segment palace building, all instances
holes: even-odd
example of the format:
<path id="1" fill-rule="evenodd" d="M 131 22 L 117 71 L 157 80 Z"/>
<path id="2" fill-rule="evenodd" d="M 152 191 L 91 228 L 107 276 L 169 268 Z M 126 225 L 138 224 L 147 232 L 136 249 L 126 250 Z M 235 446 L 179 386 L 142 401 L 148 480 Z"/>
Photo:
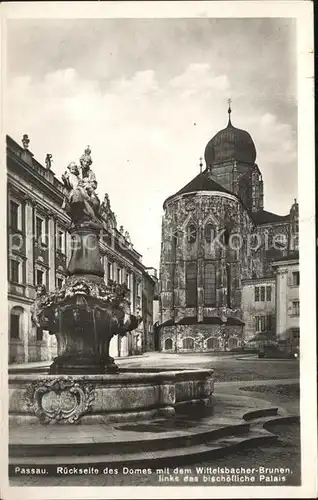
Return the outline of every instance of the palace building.
<path id="1" fill-rule="evenodd" d="M 29 148 L 29 138 L 25 134 L 21 146 L 7 135 L 8 247 L 8 303 L 9 325 L 9 363 L 18 363 L 53 359 L 57 353 L 55 336 L 38 330 L 31 320 L 31 308 L 35 298 L 36 287 L 43 284 L 49 292 L 61 286 L 66 276 L 67 265 L 71 254 L 70 237 L 68 230 L 70 219 L 62 208 L 66 187 L 58 180 L 51 168 L 52 155 L 48 154 L 45 159 L 45 166 L 36 160 Z M 100 242 L 100 247 L 105 274 L 105 279 L 127 284 L 129 291 L 132 314 L 142 314 L 143 320 L 137 329 L 121 338 L 115 337 L 111 340 L 110 351 L 111 356 L 125 356 L 143 352 L 150 349 L 154 345 L 153 330 L 153 301 L 157 288 L 156 270 L 149 272 L 142 262 L 142 256 L 136 250 L 130 240 L 129 234 L 120 226 L 118 230 L 115 215 L 111 209 L 108 194 L 101 205 L 103 216 L 103 230 Z"/>
<path id="2" fill-rule="evenodd" d="M 283 309 L 280 303 L 284 294 L 277 272 L 285 258 L 298 263 L 298 205 L 295 199 L 288 214 L 280 215 L 265 210 L 262 173 L 256 162 L 257 151 L 253 140 L 249 133 L 232 125 L 230 107 L 228 125 L 209 141 L 205 149 L 205 169 L 201 160 L 199 174 L 177 192 L 165 200 L 162 233 L 160 271 L 160 346 L 162 350 L 176 352 L 230 350 L 241 347 L 259 332 L 271 332 L 285 337 L 289 335 L 288 321 L 277 320 L 277 313 Z"/>

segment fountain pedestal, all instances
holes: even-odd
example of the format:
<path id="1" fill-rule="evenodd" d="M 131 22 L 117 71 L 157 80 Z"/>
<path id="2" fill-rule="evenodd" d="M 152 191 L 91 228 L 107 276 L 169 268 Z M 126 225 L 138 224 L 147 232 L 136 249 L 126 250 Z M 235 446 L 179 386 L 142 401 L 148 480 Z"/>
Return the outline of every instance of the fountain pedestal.
<path id="1" fill-rule="evenodd" d="M 90 222 L 75 227 L 71 230 L 72 240 L 72 254 L 68 268 L 68 276 L 61 288 L 52 293 L 40 293 L 36 302 L 36 317 L 39 328 L 46 329 L 57 337 L 58 355 L 49 369 L 51 374 L 89 374 L 116 373 L 118 369 L 109 353 L 109 346 L 112 336 L 116 334 L 123 335 L 137 327 L 140 319 L 130 314 L 130 305 L 127 299 L 128 290 L 126 286 L 114 283 L 106 284 L 103 277 L 104 271 L 101 262 L 99 250 L 99 226 Z"/>

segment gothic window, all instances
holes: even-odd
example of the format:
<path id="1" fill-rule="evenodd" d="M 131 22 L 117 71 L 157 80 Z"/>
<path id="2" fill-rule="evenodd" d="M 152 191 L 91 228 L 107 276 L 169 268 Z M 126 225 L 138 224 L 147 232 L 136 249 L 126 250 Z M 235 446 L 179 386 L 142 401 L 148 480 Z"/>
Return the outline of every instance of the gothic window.
<path id="1" fill-rule="evenodd" d="M 185 337 L 187 338 L 184 338 L 182 344 L 184 349 L 194 349 L 194 339 L 189 337 Z"/>
<path id="2" fill-rule="evenodd" d="M 210 243 L 213 242 L 213 241 L 215 237 L 215 230 L 214 226 L 210 223 L 208 223 L 205 225 L 204 234 L 206 242 Z"/>
<path id="3" fill-rule="evenodd" d="M 188 243 L 193 243 L 196 241 L 197 237 L 197 230 L 194 224 L 190 224 L 188 227 L 187 232 L 187 239 Z"/>
<path id="4" fill-rule="evenodd" d="M 186 266 L 186 302 L 188 307 L 195 307 L 197 304 L 197 266 L 196 262 L 189 262 Z"/>
<path id="5" fill-rule="evenodd" d="M 227 307 L 230 308 L 231 308 L 231 297 L 232 287 L 231 278 L 232 280 L 231 271 L 231 264 L 229 263 L 226 264 L 227 282 Z"/>
<path id="6" fill-rule="evenodd" d="M 205 263 L 204 278 L 204 301 L 205 305 L 214 306 L 216 305 L 216 275 L 215 264 L 210 262 Z"/>
<path id="7" fill-rule="evenodd" d="M 165 341 L 164 348 L 166 350 L 172 350 L 173 344 L 172 345 L 172 340 L 171 338 L 167 338 Z"/>

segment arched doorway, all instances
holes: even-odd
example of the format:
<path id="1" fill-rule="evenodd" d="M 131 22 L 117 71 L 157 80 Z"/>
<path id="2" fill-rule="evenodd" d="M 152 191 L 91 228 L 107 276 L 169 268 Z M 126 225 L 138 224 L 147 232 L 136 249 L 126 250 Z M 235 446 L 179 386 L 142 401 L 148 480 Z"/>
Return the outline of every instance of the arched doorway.
<path id="1" fill-rule="evenodd" d="M 213 337 L 209 337 L 207 340 L 206 345 L 208 350 L 214 350 L 219 349 L 219 340 L 217 338 Z"/>
<path id="2" fill-rule="evenodd" d="M 164 350 L 172 350 L 173 346 L 173 343 L 171 338 L 167 338 L 165 341 L 164 346 Z"/>
<path id="3" fill-rule="evenodd" d="M 236 337 L 230 337 L 228 340 L 228 349 L 230 350 L 236 348 L 238 345 L 238 341 Z"/>
<path id="4" fill-rule="evenodd" d="M 25 361 L 24 350 L 24 333 L 23 324 L 24 308 L 20 306 L 15 306 L 10 310 L 9 319 L 9 363 L 21 362 Z"/>
<path id="5" fill-rule="evenodd" d="M 194 339 L 190 337 L 187 337 L 183 339 L 182 343 L 183 349 L 192 350 L 194 349 Z"/>

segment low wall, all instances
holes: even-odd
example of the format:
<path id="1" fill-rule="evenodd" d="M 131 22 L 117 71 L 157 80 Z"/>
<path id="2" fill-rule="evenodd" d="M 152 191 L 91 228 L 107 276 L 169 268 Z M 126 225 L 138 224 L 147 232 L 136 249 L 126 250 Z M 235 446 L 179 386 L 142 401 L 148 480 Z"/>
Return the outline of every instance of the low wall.
<path id="1" fill-rule="evenodd" d="M 176 371 L 145 372 L 141 373 L 129 372 L 115 374 L 75 376 L 23 374 L 9 375 L 9 421 L 16 424 L 57 423 L 97 423 L 136 420 L 161 415 L 174 415 L 176 407 L 181 404 L 192 403 L 208 402 L 214 389 L 213 378 L 213 370 L 182 370 Z"/>

